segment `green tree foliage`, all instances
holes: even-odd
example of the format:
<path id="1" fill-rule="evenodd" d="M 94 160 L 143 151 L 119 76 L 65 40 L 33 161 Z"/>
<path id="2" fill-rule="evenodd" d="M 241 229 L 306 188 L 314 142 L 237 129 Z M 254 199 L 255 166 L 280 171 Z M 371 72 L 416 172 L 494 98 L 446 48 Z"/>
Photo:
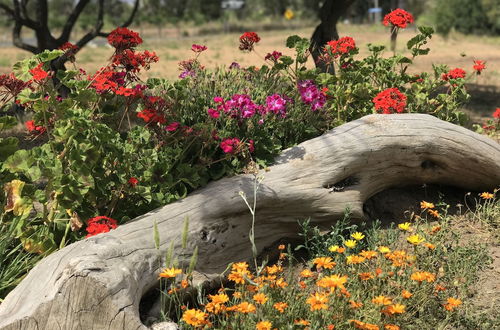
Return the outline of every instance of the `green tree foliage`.
<path id="1" fill-rule="evenodd" d="M 433 20 L 438 33 L 446 35 L 453 29 L 464 34 L 500 33 L 500 0 L 436 0 L 433 10 L 434 14 Z"/>

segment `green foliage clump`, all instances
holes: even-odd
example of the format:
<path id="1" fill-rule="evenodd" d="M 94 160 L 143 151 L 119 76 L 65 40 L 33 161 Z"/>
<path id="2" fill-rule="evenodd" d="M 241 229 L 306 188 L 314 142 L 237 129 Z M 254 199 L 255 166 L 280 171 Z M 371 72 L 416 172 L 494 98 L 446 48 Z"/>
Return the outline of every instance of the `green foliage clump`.
<path id="1" fill-rule="evenodd" d="M 438 33 L 446 35 L 453 29 L 464 34 L 496 34 L 500 32 L 500 0 L 438 0 L 433 9 L 433 20 Z"/>

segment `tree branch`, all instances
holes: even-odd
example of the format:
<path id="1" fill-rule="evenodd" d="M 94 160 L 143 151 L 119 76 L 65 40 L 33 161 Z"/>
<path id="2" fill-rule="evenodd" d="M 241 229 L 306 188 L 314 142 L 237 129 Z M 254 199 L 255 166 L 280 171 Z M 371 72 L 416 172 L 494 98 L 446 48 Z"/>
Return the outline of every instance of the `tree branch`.
<path id="1" fill-rule="evenodd" d="M 20 9 L 23 16 L 23 20 L 34 28 L 37 24 L 37 22 L 31 19 L 28 14 L 27 12 L 27 8 L 29 0 L 22 0 L 21 3 Z M 17 1 L 16 1 L 17 3 L 19 2 Z M 25 25 L 27 25 L 26 23 Z"/>
<path id="2" fill-rule="evenodd" d="M 80 49 L 97 36 L 101 36 L 101 30 L 103 26 L 104 6 L 104 0 L 98 0 L 98 13 L 95 25 L 94 26 L 93 30 L 84 35 L 76 44 L 76 45 Z"/>
<path id="3" fill-rule="evenodd" d="M 48 30 L 48 9 L 47 0 L 37 0 L 37 16 L 38 20 L 39 28 L 46 29 Z"/>
<path id="4" fill-rule="evenodd" d="M 125 23 L 120 26 L 122 27 L 128 27 L 132 22 L 135 16 L 139 6 L 139 0 L 135 0 L 134 8 L 133 9 L 128 19 Z"/>
<path id="5" fill-rule="evenodd" d="M 15 19 L 15 13 L 13 9 L 2 3 L 0 3 L 0 9 L 4 10 L 5 13 Z"/>
<path id="6" fill-rule="evenodd" d="M 15 20 L 15 25 L 13 29 L 13 44 L 17 47 L 28 51 L 34 54 L 36 54 L 38 50 L 38 48 L 34 46 L 27 44 L 23 42 L 20 34 L 23 26 L 20 21 Z"/>
<path id="7" fill-rule="evenodd" d="M 22 25 L 34 30 L 37 28 L 37 23 L 29 18 L 27 19 L 22 16 L 22 9 L 20 5 L 19 0 L 12 0 L 13 6 L 13 19 L 17 22 L 18 22 Z"/>
<path id="8" fill-rule="evenodd" d="M 90 0 L 79 0 L 78 4 L 75 7 L 69 16 L 63 28 L 61 35 L 58 39 L 58 43 L 63 43 L 69 41 L 69 38 L 72 31 L 80 15 L 84 9 L 88 4 Z"/>

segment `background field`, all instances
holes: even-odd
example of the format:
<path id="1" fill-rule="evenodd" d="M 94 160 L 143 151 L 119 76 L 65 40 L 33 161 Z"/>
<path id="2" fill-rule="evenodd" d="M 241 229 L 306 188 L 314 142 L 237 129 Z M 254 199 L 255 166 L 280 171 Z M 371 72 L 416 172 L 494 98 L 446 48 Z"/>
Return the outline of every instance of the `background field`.
<path id="1" fill-rule="evenodd" d="M 209 49 L 201 55 L 200 62 L 208 68 L 213 68 L 217 66 L 228 66 L 234 61 L 243 66 L 255 65 L 260 67 L 264 62 L 263 57 L 269 52 L 276 50 L 291 55 L 284 42 L 288 36 L 295 34 L 305 37 L 310 37 L 315 27 L 313 23 L 301 23 L 282 27 L 283 29 L 258 32 L 262 39 L 256 48 L 256 53 L 247 54 L 238 50 L 238 39 L 240 32 L 221 33 L 215 28 L 209 26 L 180 30 L 173 28 L 162 30 L 160 39 L 158 29 L 132 28 L 142 33 L 144 41 L 142 48 L 155 51 L 160 57 L 159 63 L 154 64 L 144 77 L 162 77 L 175 80 L 179 73 L 178 62 L 190 58 L 193 54 L 190 49 L 193 43 L 204 44 Z M 472 98 L 466 109 L 474 122 L 481 122 L 492 114 L 496 107 L 500 107 L 500 37 L 483 37 L 451 34 L 446 39 L 436 34 L 428 44 L 431 49 L 429 55 L 418 58 L 412 69 L 414 73 L 431 69 L 433 64 L 447 64 L 452 68 L 458 67 L 463 68 L 468 72 L 472 71 L 473 60 L 479 59 L 487 62 L 485 71 L 479 76 L 471 80 L 468 86 Z M 368 43 L 389 45 L 389 31 L 382 26 L 341 24 L 338 29 L 341 36 L 352 36 L 360 50 L 358 57 L 366 55 Z M 103 66 L 112 54 L 112 50 L 101 37 L 77 54 L 77 65 L 91 73 Z M 30 53 L 11 46 L 7 46 L 9 38 L 5 35 L 9 32 L 4 30 L 3 46 L 0 50 L 0 73 L 7 73 L 15 62 L 30 56 Z M 416 33 L 412 28 L 401 32 L 398 38 L 397 50 L 408 55 L 405 45 L 407 40 Z M 384 56 L 390 56 L 392 52 L 386 51 Z M 313 66 L 312 60 L 308 65 Z M 210 33 L 211 29 L 217 32 Z"/>

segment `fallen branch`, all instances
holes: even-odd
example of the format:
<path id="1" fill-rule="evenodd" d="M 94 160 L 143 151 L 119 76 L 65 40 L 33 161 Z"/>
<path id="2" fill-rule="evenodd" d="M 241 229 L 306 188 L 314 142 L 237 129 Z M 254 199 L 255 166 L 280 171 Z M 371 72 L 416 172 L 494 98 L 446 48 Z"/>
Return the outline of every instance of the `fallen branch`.
<path id="1" fill-rule="evenodd" d="M 252 259 L 252 252 L 248 237 L 251 221 L 251 216 L 245 203 L 239 195 L 240 190 L 250 197 L 253 193 L 253 175 L 239 175 L 217 181 L 179 201 L 155 210 L 115 230 L 72 244 L 42 260 L 8 296 L 0 306 L 0 329 L 146 329 L 139 317 L 139 304 L 143 295 L 157 285 L 159 268 L 158 251 L 162 256 L 174 241 L 176 257 L 182 265 L 188 263 L 195 246 L 198 246 L 197 281 L 201 282 L 216 278 L 226 267 L 229 262 Z M 427 115 L 413 114 L 398 115 L 371 115 L 341 126 L 321 136 L 284 151 L 264 175 L 264 180 L 258 193 L 255 234 L 255 242 L 259 252 L 282 238 L 296 238 L 299 230 L 297 220 L 310 217 L 313 224 L 328 228 L 344 214 L 345 209 L 349 207 L 354 218 L 364 218 L 363 203 L 378 192 L 394 186 L 437 183 L 479 191 L 491 190 L 500 185 L 500 145 L 486 137 Z M 180 238 L 185 217 L 190 221 L 188 249 L 182 249 Z M 155 249 L 153 237 L 153 224 L 156 220 L 160 234 L 160 250 Z"/>

